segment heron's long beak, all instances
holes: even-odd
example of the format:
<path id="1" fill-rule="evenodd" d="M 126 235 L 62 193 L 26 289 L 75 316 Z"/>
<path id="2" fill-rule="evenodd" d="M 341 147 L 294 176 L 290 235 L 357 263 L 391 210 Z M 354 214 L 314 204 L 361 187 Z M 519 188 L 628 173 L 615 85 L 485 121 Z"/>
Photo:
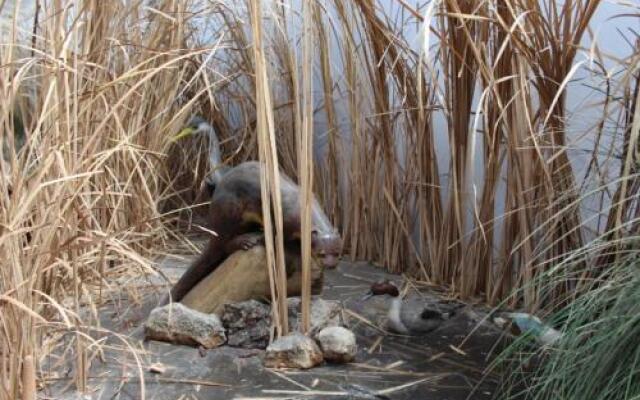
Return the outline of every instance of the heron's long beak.
<path id="1" fill-rule="evenodd" d="M 191 127 L 187 127 L 183 129 L 174 137 L 173 137 L 172 141 L 177 141 L 194 133 L 195 131 L 195 129 Z"/>

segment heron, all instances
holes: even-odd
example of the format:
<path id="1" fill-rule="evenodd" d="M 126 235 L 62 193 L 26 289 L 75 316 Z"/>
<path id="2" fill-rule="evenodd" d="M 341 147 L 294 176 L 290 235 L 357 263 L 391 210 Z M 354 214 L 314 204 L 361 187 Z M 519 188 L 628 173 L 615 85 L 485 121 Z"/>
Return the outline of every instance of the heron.
<path id="1" fill-rule="evenodd" d="M 205 178 L 205 182 L 209 194 L 212 194 L 216 186 L 221 180 L 230 167 L 223 164 L 221 155 L 220 142 L 215 130 L 211 124 L 198 114 L 190 118 L 186 125 L 172 140 L 177 141 L 187 137 L 200 135 L 208 137 L 208 159 L 210 172 Z"/>

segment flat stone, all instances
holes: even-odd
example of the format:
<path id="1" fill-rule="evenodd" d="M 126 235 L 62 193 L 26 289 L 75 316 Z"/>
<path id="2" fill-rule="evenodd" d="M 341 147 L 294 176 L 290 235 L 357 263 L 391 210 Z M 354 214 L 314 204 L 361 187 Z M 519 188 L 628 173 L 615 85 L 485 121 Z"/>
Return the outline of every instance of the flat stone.
<path id="1" fill-rule="evenodd" d="M 356 339 L 354 333 L 344 327 L 334 326 L 322 329 L 317 336 L 317 340 L 323 353 L 324 359 L 329 362 L 342 363 L 347 363 L 354 360 L 357 350 Z"/>
<path id="2" fill-rule="evenodd" d="M 234 347 L 265 349 L 269 343 L 271 324 L 271 310 L 270 306 L 255 300 L 249 300 L 244 302 L 229 304 L 224 304 L 221 317 L 223 325 L 226 329 L 228 339 L 227 344 Z"/>
<path id="3" fill-rule="evenodd" d="M 226 341 L 225 330 L 218 316 L 214 314 L 205 314 L 191 309 L 179 303 L 171 303 L 153 310 L 150 314 L 144 326 L 145 336 L 148 339 L 192 346 L 196 346 L 200 345 L 208 349 L 220 346 Z"/>
<path id="4" fill-rule="evenodd" d="M 323 355 L 320 349 L 314 340 L 306 336 L 296 332 L 286 336 L 279 338 L 267 347 L 264 362 L 265 367 L 270 368 L 289 368 L 308 369 L 320 364 L 323 360 Z"/>

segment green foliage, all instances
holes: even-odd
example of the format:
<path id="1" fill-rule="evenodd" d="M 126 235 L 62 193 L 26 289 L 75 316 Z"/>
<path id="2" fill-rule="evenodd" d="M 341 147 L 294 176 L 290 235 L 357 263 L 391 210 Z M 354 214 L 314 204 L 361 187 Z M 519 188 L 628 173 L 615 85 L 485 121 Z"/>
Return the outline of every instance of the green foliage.
<path id="1" fill-rule="evenodd" d="M 595 279 L 587 292 L 555 314 L 551 320 L 563 321 L 562 329 L 563 337 L 550 348 L 537 350 L 527 356 L 529 341 L 518 340 L 503 353 L 501 361 L 512 367 L 514 372 L 510 373 L 506 383 L 507 389 L 504 397 L 508 399 L 532 399 L 603 400 L 616 399 L 625 400 L 640 399 L 640 263 L 636 256 L 629 256 L 609 266 L 605 279 Z M 528 370 L 523 366 L 535 360 L 539 361 L 534 368 Z"/>

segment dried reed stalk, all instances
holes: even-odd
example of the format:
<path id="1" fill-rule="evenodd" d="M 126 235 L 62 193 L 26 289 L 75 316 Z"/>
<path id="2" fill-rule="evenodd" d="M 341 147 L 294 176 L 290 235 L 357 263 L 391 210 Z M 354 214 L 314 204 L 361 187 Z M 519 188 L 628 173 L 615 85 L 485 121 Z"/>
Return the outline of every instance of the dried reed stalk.
<path id="1" fill-rule="evenodd" d="M 624 159 L 620 166 L 620 181 L 612 198 L 612 204 L 604 230 L 605 234 L 603 240 L 607 244 L 601 251 L 597 260 L 597 268 L 593 271 L 595 275 L 615 264 L 624 253 L 626 245 L 623 237 L 637 233 L 638 224 L 637 220 L 638 208 L 638 192 L 640 188 L 640 179 L 638 179 L 638 155 L 637 151 L 640 133 L 640 75 L 636 75 L 633 89 L 629 88 L 628 92 L 625 97 L 625 105 L 624 110 L 625 116 L 625 130 L 623 142 L 623 151 Z M 630 222 L 634 222 L 631 226 L 627 226 Z M 634 214 L 634 204 L 636 210 Z"/>
<path id="2" fill-rule="evenodd" d="M 312 232 L 311 209 L 313 202 L 313 91 L 313 70 L 312 59 L 314 38 L 315 38 L 312 21 L 315 6 L 313 2 L 304 2 L 303 9 L 304 16 L 303 29 L 302 94 L 302 128 L 298 140 L 298 164 L 300 188 L 301 232 L 301 255 L 302 259 L 301 294 L 301 330 L 305 333 L 309 332 L 310 326 L 311 271 L 311 236 Z"/>
<path id="3" fill-rule="evenodd" d="M 32 354 L 24 357 L 23 363 L 22 380 L 22 400 L 36 400 L 36 379 L 35 362 Z"/>
<path id="4" fill-rule="evenodd" d="M 342 143 L 334 97 L 335 84 L 332 69 L 331 38 L 326 29 L 322 11 L 320 6 L 316 0 L 313 4 L 313 20 L 317 33 L 317 38 L 314 42 L 318 44 L 324 101 L 324 108 L 327 120 L 328 144 L 325 167 L 319 177 L 321 181 L 319 186 L 323 189 L 319 194 L 324 199 L 325 210 L 329 217 L 339 227 L 342 220 L 338 216 L 343 206 L 341 202 L 341 183 L 344 177 L 340 175 L 341 166 L 344 162 L 341 149 Z"/>
<path id="5" fill-rule="evenodd" d="M 273 124 L 272 105 L 267 76 L 267 69 L 263 52 L 262 33 L 262 11 L 260 0 L 251 2 L 251 23 L 254 39 L 254 55 L 256 86 L 256 102 L 257 122 L 256 127 L 258 138 L 259 154 L 262 165 L 261 172 L 261 190 L 264 232 L 272 294 L 272 308 L 277 335 L 287 335 L 288 327 L 286 277 L 284 254 L 282 212 L 279 171 L 275 140 L 275 133 Z M 273 225 L 275 225 L 275 239 L 273 235 Z M 271 213 L 272 205 L 274 220 L 272 220 Z"/>

